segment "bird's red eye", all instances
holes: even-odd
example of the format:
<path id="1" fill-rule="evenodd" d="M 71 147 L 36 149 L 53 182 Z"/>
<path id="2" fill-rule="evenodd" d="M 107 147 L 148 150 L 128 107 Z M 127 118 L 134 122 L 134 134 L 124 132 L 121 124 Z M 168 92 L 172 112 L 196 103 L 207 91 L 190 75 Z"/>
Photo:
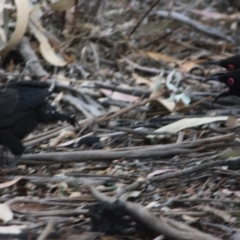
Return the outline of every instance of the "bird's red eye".
<path id="1" fill-rule="evenodd" d="M 235 69 L 235 66 L 232 64 L 227 64 L 228 69 L 230 70 Z"/>
<path id="2" fill-rule="evenodd" d="M 229 85 L 233 85 L 234 83 L 234 79 L 232 78 L 228 78 L 227 82 Z"/>

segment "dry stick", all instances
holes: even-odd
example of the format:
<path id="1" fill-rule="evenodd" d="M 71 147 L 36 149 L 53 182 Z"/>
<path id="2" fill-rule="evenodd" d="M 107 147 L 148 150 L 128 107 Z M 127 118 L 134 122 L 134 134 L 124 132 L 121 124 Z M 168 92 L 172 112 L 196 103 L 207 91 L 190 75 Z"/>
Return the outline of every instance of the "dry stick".
<path id="1" fill-rule="evenodd" d="M 178 199 L 174 199 L 171 201 L 178 203 L 183 203 L 181 202 L 187 203 L 185 202 L 200 203 L 209 203 L 213 202 L 222 203 L 231 204 L 235 204 L 239 205 L 240 203 L 240 201 L 238 200 L 234 200 L 218 199 L 202 198 L 180 198 Z"/>
<path id="2" fill-rule="evenodd" d="M 128 58 L 124 56 L 121 56 L 121 61 L 127 62 L 130 65 L 137 69 L 147 72 L 159 74 L 159 73 L 163 72 L 163 69 L 160 69 L 148 67 L 142 66 L 132 61 Z M 195 75 L 183 73 L 184 76 L 187 77 L 197 80 L 199 80 L 200 81 L 204 79 L 203 77 Z M 166 73 L 170 73 L 172 71 L 164 70 Z"/>
<path id="3" fill-rule="evenodd" d="M 233 138 L 234 134 L 228 134 L 218 137 L 214 137 L 205 139 L 197 140 L 190 142 L 186 143 L 184 142 L 179 144 L 173 143 L 175 144 L 158 145 L 143 147 L 122 148 L 110 150 L 94 150 L 70 152 L 56 152 L 52 153 L 32 154 L 27 154 L 23 155 L 20 161 L 25 160 L 32 160 L 51 161 L 63 163 L 76 162 L 80 162 L 90 160 L 96 161 L 105 160 L 111 160 L 124 158 L 127 159 L 141 158 L 160 157 L 173 156 L 173 155 L 190 153 L 194 150 L 191 149 L 195 147 L 200 147 L 199 149 L 195 149 L 195 151 L 200 151 L 204 150 L 203 145 L 206 144 L 206 148 L 211 142 L 211 147 L 215 147 L 218 146 L 218 142 L 229 140 Z M 38 162 L 35 163 L 38 164 Z"/>
<path id="4" fill-rule="evenodd" d="M 56 223 L 54 220 L 49 220 L 48 223 L 45 228 L 37 239 L 38 240 L 45 240 L 51 232 L 53 229 Z"/>
<path id="5" fill-rule="evenodd" d="M 227 160 L 223 161 L 214 161 L 209 163 L 203 164 L 193 167 L 185 169 L 182 170 L 178 172 L 165 174 L 160 176 L 148 178 L 148 180 L 153 181 L 164 181 L 168 179 L 173 178 L 182 177 L 189 174 L 195 173 L 210 167 L 217 166 L 222 166 L 232 164 L 233 164 L 235 160 L 237 162 L 240 160 L 238 159 L 234 160 L 230 160 L 232 161 Z"/>
<path id="6" fill-rule="evenodd" d="M 129 106 L 129 104 L 130 103 L 119 100 L 116 100 L 108 98 L 106 100 L 105 98 L 102 102 L 103 105 L 107 104 L 109 106 L 113 106 L 111 105 L 116 106 L 122 108 Z M 152 109 L 148 106 L 143 106 L 139 107 L 139 110 L 142 112 L 150 112 L 151 110 Z"/>
<path id="7" fill-rule="evenodd" d="M 170 18 L 175 20 L 186 24 L 201 32 L 213 37 L 216 37 L 227 41 L 231 43 L 234 43 L 233 39 L 222 33 L 214 28 L 208 27 L 188 17 L 176 12 L 172 11 L 167 11 L 159 10 L 161 11 L 157 11 L 153 14 L 155 14 L 161 17 Z"/>
<path id="8" fill-rule="evenodd" d="M 206 97 L 189 105 L 190 106 L 185 106 L 177 110 L 177 112 L 181 112 L 179 113 L 183 112 L 186 112 L 192 109 L 196 106 L 212 98 L 212 96 L 208 96 L 210 97 Z M 191 97 L 192 99 L 192 96 Z"/>
<path id="9" fill-rule="evenodd" d="M 234 135 L 235 134 L 228 134 L 220 136 L 203 139 L 200 139 L 189 142 L 174 143 L 168 144 L 161 144 L 149 146 L 137 146 L 131 147 L 119 148 L 111 149 L 110 151 L 114 152 L 131 151 L 139 150 L 143 150 L 149 153 L 149 154 L 153 153 L 154 155 L 154 151 L 159 152 L 160 150 L 164 151 L 166 150 L 170 152 L 171 153 L 167 153 L 170 155 L 174 154 L 174 151 L 185 150 L 190 150 L 195 149 L 195 151 L 201 151 L 205 150 L 209 148 L 216 148 L 226 146 L 226 143 L 221 142 L 223 141 L 232 140 Z M 188 151 L 184 152 L 187 153 Z"/>
<path id="10" fill-rule="evenodd" d="M 37 144 L 42 142 L 51 138 L 53 138 L 59 135 L 64 129 L 67 130 L 73 130 L 73 127 L 69 126 L 67 127 L 61 128 L 61 130 L 56 129 L 58 130 L 51 132 L 50 130 L 50 133 L 40 134 L 40 136 L 38 135 L 32 139 L 32 138 L 28 140 L 27 138 L 24 142 L 23 141 L 25 147 Z"/>
<path id="11" fill-rule="evenodd" d="M 50 130 L 36 135 L 30 136 L 24 139 L 22 142 L 26 143 L 31 142 L 31 141 L 39 138 L 44 137 L 48 135 L 57 132 L 55 131 L 59 131 L 59 132 L 64 129 L 68 128 L 69 126 L 66 127 L 65 125 L 64 127 L 62 126 L 60 127 L 56 127 L 58 128 L 52 129 Z"/>
<path id="12" fill-rule="evenodd" d="M 231 240 L 239 240 L 240 238 L 240 231 L 239 230 L 237 231 L 231 236 Z"/>
<path id="13" fill-rule="evenodd" d="M 130 65 L 137 69 L 147 72 L 158 74 L 159 74 L 164 71 L 162 70 L 164 69 L 159 69 L 155 68 L 142 66 L 132 61 L 128 58 L 124 56 L 121 56 L 121 61 L 126 62 Z"/>
<path id="14" fill-rule="evenodd" d="M 233 139 L 234 135 L 235 134 L 231 133 L 229 134 L 213 137 L 201 139 L 198 139 L 190 142 L 186 142 L 186 141 L 180 144 L 186 144 L 190 146 L 196 146 L 200 144 L 207 144 L 214 143 L 219 141 L 223 141 Z"/>
<path id="15" fill-rule="evenodd" d="M 23 139 L 24 146 L 28 146 L 33 145 L 48 139 L 51 138 L 58 136 L 63 130 L 74 131 L 75 129 L 72 125 L 68 125 L 66 126 L 62 126 L 48 131 L 43 133 L 41 133 L 37 135 L 32 136 L 24 140 Z M 82 125 L 81 124 L 86 122 L 86 120 L 82 120 L 78 122 L 78 124 Z"/>
<path id="16" fill-rule="evenodd" d="M 111 120 L 124 114 L 127 113 L 132 110 L 140 106 L 144 105 L 153 100 L 157 99 L 160 96 L 156 96 L 140 101 L 139 101 L 125 108 L 118 111 L 119 112 L 113 113 L 113 114 L 109 116 L 107 115 L 93 119 L 93 120 L 90 119 L 85 125 L 85 126 L 89 123 L 96 124 L 102 122 Z"/>
<path id="17" fill-rule="evenodd" d="M 166 132 L 156 132 L 153 130 L 143 130 L 133 129 L 125 127 L 109 127 L 109 129 L 110 129 L 123 132 L 134 134 L 145 135 L 154 135 L 158 136 L 159 135 L 171 135 L 175 136 L 179 134 L 178 133 Z"/>
<path id="18" fill-rule="evenodd" d="M 67 209 L 65 210 L 55 210 L 37 211 L 33 211 L 29 210 L 28 213 L 29 216 L 34 217 L 49 217 L 53 216 L 62 217 L 78 215 L 86 214 L 89 212 L 86 210 L 81 210 L 73 209 L 75 210 Z M 25 210 L 21 211 L 15 211 L 16 213 L 21 214 L 25 214 Z"/>
<path id="19" fill-rule="evenodd" d="M 130 88 L 122 88 L 117 86 L 111 85 L 113 84 L 108 84 L 100 82 L 94 82 L 95 86 L 106 89 L 119 92 L 136 96 L 146 98 L 150 96 L 152 92 L 152 90 L 146 90 L 139 88 L 133 88 L 135 87 L 128 89 Z"/>
<path id="20" fill-rule="evenodd" d="M 213 166 L 221 166 L 234 164 L 234 162 L 237 163 L 239 162 L 239 159 L 235 159 L 237 160 L 228 161 L 230 160 L 221 161 L 217 161 L 199 165 L 195 167 L 187 168 L 189 169 L 184 169 L 178 172 L 165 174 L 160 176 L 148 178 L 147 180 L 152 182 L 157 181 L 157 182 L 162 181 L 164 181 L 168 179 L 180 177 L 200 171 Z M 118 196 L 120 196 L 129 190 L 128 189 L 128 188 L 141 186 L 140 185 L 144 182 L 138 180 L 126 187 L 121 189 L 118 193 Z M 178 201 L 177 199 L 176 201 Z"/>
<path id="21" fill-rule="evenodd" d="M 85 177 L 79 177 L 63 176 L 65 177 L 54 176 L 50 177 L 46 176 L 10 176 L 2 177 L 1 179 L 7 180 L 14 179 L 17 177 L 18 177 L 24 180 L 28 181 L 37 185 L 40 185 L 46 183 L 59 183 L 63 181 L 67 183 L 67 184 L 76 185 L 84 185 L 88 184 L 95 183 L 100 185 L 107 181 L 110 181 L 115 180 L 111 177 L 103 177 L 96 175 L 97 176 Z"/>
<path id="22" fill-rule="evenodd" d="M 206 233 L 204 233 L 181 222 L 179 222 L 173 219 L 167 218 L 165 218 L 161 217 L 162 220 L 167 222 L 165 223 L 172 227 L 172 228 L 176 228 L 178 231 L 183 232 L 181 231 L 192 232 L 189 234 L 191 234 L 194 240 L 198 239 L 199 240 L 207 240 L 205 239 L 211 240 L 215 240 L 219 239 L 219 238 Z M 197 235 L 195 238 L 195 230 Z"/>
<path id="23" fill-rule="evenodd" d="M 130 192 L 134 190 L 136 190 L 144 183 L 146 182 L 142 180 L 138 180 L 129 185 L 123 188 L 121 188 L 118 190 L 116 192 L 117 197 L 119 197 L 128 192 Z"/>
<path id="24" fill-rule="evenodd" d="M 37 56 L 33 50 L 31 49 L 29 41 L 26 37 L 23 37 L 23 38 L 20 43 L 19 42 L 18 48 L 21 54 L 27 62 L 28 60 L 29 62 L 29 67 L 32 73 L 33 71 L 34 75 L 40 78 L 47 76 L 48 74 L 43 68 L 41 65 L 39 60 Z"/>
<path id="25" fill-rule="evenodd" d="M 80 99 L 69 94 L 65 94 L 67 95 L 62 96 L 62 100 L 66 101 L 67 102 L 80 112 L 87 118 L 92 118 L 93 116 L 93 114 L 89 113 L 84 106 L 84 102 Z"/>
<path id="26" fill-rule="evenodd" d="M 23 210 L 26 208 L 20 209 L 19 208 L 20 204 L 25 205 L 30 204 L 30 205 L 34 204 L 35 205 L 45 205 L 51 208 L 52 206 L 67 207 L 72 207 L 74 208 L 79 207 L 80 202 L 89 201 L 89 198 L 92 202 L 94 200 L 92 196 L 89 195 L 85 196 L 81 195 L 83 196 L 73 197 L 72 196 L 71 201 L 68 197 L 64 198 L 49 198 L 39 199 L 35 200 L 27 197 L 23 198 L 16 198 L 8 200 L 3 199 L 5 198 L 0 198 L 1 202 L 5 202 L 11 209 L 12 211 L 17 213 L 26 214 L 26 211 Z M 81 210 L 81 214 L 87 214 L 89 210 L 85 209 L 78 209 L 79 213 Z M 43 211 L 39 209 L 39 211 L 33 211 L 38 213 Z"/>
<path id="27" fill-rule="evenodd" d="M 172 150 L 168 149 L 169 151 L 164 150 L 160 149 L 160 151 L 156 150 L 151 152 L 144 150 L 139 149 L 135 151 L 132 150 L 124 151 L 115 152 L 117 151 L 96 150 L 94 151 L 90 150 L 86 151 L 66 152 L 40 153 L 42 154 L 29 154 L 23 155 L 20 161 L 21 163 L 24 160 L 36 160 L 44 162 L 45 161 L 49 161 L 61 163 L 82 162 L 90 160 L 93 161 L 100 161 L 102 160 L 107 161 L 111 161 L 115 159 L 129 159 L 157 157 L 162 157 L 173 156 L 173 155 L 190 153 L 193 151 L 190 149 L 176 149 Z M 37 161 L 36 164 L 40 164 Z"/>
<path id="28" fill-rule="evenodd" d="M 139 204 L 126 201 L 120 201 L 124 206 L 128 213 L 136 220 L 140 222 L 146 226 L 153 231 L 158 232 L 156 233 L 162 234 L 170 238 L 181 240 L 193 240 L 191 239 L 200 240 L 220 240 L 220 239 L 210 235 L 188 226 L 182 223 L 163 217 L 158 218 L 141 205 Z M 94 197 L 99 201 L 106 201 L 112 204 L 117 198 L 107 196 L 95 189 L 95 188 L 91 187 L 90 190 Z"/>
<path id="29" fill-rule="evenodd" d="M 149 151 L 151 151 L 155 149 L 161 149 L 165 150 L 168 148 L 172 149 L 177 147 L 184 148 L 193 148 L 199 146 L 207 145 L 207 146 L 212 143 L 222 142 L 225 141 L 233 139 L 234 135 L 232 132 L 231 134 L 229 134 L 213 137 L 201 139 L 198 139 L 193 141 L 178 143 L 165 144 L 161 144 L 150 146 L 145 146 L 129 147 L 113 149 L 110 151 L 117 151 L 130 150 L 143 149 L 144 147 L 145 151 L 151 150 Z"/>
<path id="30" fill-rule="evenodd" d="M 79 207 L 79 202 L 76 205 L 71 202 L 67 203 L 66 202 L 62 202 L 62 198 L 60 201 L 61 202 L 53 201 L 51 200 L 53 199 L 46 199 L 46 198 L 42 200 L 43 199 L 36 199 L 38 200 L 31 199 L 27 197 L 25 198 L 16 198 L 5 201 L 6 200 L 0 201 L 2 202 L 4 201 L 11 209 L 13 211 L 18 213 L 22 213 L 25 214 L 25 212 L 21 212 L 19 208 L 19 205 L 23 204 L 24 205 L 29 204 L 44 205 L 52 207 L 53 206 L 59 206 L 70 207 L 68 206 L 75 207 Z M 14 205 L 16 205 L 16 210 L 14 206 Z M 86 213 L 88 212 L 87 210 Z M 79 200 L 78 198 L 78 202 Z M 69 198 L 68 199 L 69 201 Z"/>

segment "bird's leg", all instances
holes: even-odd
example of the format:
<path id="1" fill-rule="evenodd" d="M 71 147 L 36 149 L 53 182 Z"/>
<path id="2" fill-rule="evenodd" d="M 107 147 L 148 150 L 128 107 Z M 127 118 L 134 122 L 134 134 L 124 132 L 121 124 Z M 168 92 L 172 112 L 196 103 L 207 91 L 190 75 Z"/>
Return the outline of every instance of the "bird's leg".
<path id="1" fill-rule="evenodd" d="M 9 149 L 8 151 L 7 147 L 3 146 L 1 150 L 1 154 L 0 155 L 1 157 L 0 162 L 0 166 L 1 168 L 8 167 L 12 169 L 17 165 L 21 156 L 22 155 L 12 156 L 14 157 L 10 156 L 9 155 Z"/>
<path id="2" fill-rule="evenodd" d="M 4 151 L 6 151 L 7 150 L 5 146 L 1 146 L 1 150 L 0 157 L 1 155 L 0 160 L 0 164 L 1 168 L 4 168 L 6 165 L 6 160 L 5 162 L 6 158 L 4 156 Z"/>
<path id="3" fill-rule="evenodd" d="M 17 164 L 19 160 L 25 149 L 21 142 L 16 136 L 10 134 L 8 135 L 7 135 L 5 140 L 7 148 L 4 145 L 3 149 L 8 149 L 11 151 L 5 151 L 6 153 L 4 157 L 3 152 L 2 153 L 2 159 L 4 159 L 7 167 L 14 168 Z"/>
<path id="4" fill-rule="evenodd" d="M 11 159 L 12 159 L 10 155 L 9 157 L 9 153 L 10 153 L 7 147 L 3 145 L 1 148 L 1 150 L 0 157 L 1 155 L 0 164 L 1 168 L 9 167 L 12 163 Z"/>
<path id="5" fill-rule="evenodd" d="M 8 167 L 12 169 L 17 165 L 21 156 L 21 154 L 16 156 L 10 156 L 12 155 L 6 146 L 2 146 L 0 152 L 0 166 L 1 168 Z"/>
<path id="6" fill-rule="evenodd" d="M 18 163 L 20 158 L 21 158 L 21 155 L 17 155 L 19 156 L 15 156 L 11 162 L 12 163 L 8 163 L 9 168 L 11 169 L 15 168 Z"/>

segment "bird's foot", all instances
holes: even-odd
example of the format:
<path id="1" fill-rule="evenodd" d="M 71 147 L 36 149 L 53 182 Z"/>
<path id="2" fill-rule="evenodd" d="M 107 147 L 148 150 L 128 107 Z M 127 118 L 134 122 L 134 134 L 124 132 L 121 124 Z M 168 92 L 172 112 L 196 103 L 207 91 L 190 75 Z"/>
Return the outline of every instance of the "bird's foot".
<path id="1" fill-rule="evenodd" d="M 15 156 L 9 164 L 9 168 L 11 169 L 15 168 L 18 163 L 21 156 L 22 155 L 17 155 L 19 156 Z"/>
<path id="2" fill-rule="evenodd" d="M 7 148 L 3 146 L 0 151 L 0 167 L 3 168 L 8 168 L 13 169 L 17 164 L 21 156 L 22 155 L 15 156 L 12 154 L 10 152 Z"/>

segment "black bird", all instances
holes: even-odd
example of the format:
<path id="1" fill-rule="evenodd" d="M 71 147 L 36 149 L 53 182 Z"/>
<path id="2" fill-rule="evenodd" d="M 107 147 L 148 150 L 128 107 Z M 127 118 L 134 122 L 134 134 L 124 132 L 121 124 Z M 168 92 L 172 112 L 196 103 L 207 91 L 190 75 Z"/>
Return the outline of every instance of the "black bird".
<path id="1" fill-rule="evenodd" d="M 240 69 L 240 55 L 235 55 L 233 56 L 225 59 L 219 60 L 214 60 L 206 62 L 203 64 L 206 65 L 211 64 L 220 66 L 228 70 Z"/>
<path id="2" fill-rule="evenodd" d="M 228 91 L 223 92 L 221 93 L 213 100 L 212 105 L 220 98 L 233 95 L 239 97 L 240 97 L 240 69 L 236 69 L 231 71 L 214 74 L 212 75 L 203 82 L 212 81 L 217 81 L 226 84 L 227 88 L 228 86 Z"/>
<path id="3" fill-rule="evenodd" d="M 43 82 L 27 81 L 20 81 L 18 82 L 10 83 L 0 87 L 0 145 L 2 145 L 10 150 L 10 152 L 16 156 L 11 165 L 12 168 L 17 164 L 18 160 L 25 150 L 25 148 L 21 142 L 21 140 L 34 130 L 40 123 L 46 124 L 50 123 L 54 123 L 58 121 L 66 121 L 72 125 L 75 125 L 75 119 L 65 114 L 56 111 L 55 107 L 51 106 L 46 99 L 52 92 L 48 91 L 49 85 Z"/>

